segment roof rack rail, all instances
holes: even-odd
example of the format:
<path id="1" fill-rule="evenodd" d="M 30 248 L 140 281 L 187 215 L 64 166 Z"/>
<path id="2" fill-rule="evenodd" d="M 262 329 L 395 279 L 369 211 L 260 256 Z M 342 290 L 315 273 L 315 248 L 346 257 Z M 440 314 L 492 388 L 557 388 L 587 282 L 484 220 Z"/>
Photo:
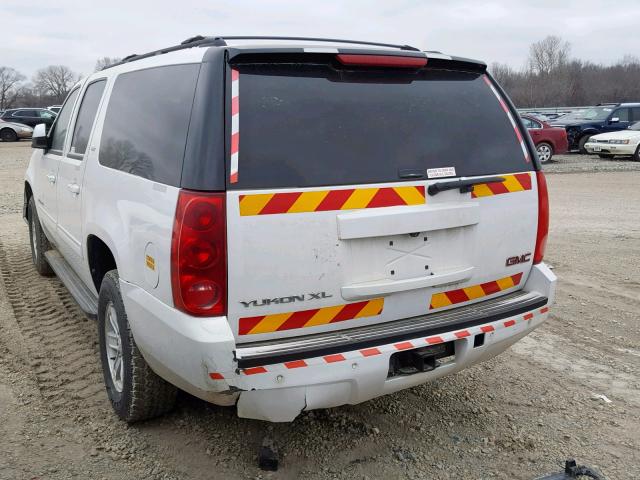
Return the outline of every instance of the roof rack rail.
<path id="1" fill-rule="evenodd" d="M 337 43 L 362 45 L 379 46 L 411 51 L 420 51 L 418 48 L 407 45 L 390 44 L 384 43 L 352 40 L 328 38 L 306 37 L 271 36 L 226 36 L 222 37 L 219 37 L 225 40 L 265 40 L 288 41 L 305 41 L 329 43 Z"/>
<path id="2" fill-rule="evenodd" d="M 330 43 L 336 43 L 378 46 L 403 50 L 420 52 L 420 49 L 407 45 L 402 45 L 362 41 L 326 38 L 304 37 L 270 36 L 213 36 L 207 37 L 200 35 L 189 38 L 177 45 L 172 46 L 156 50 L 142 54 L 134 54 L 126 56 L 119 62 L 110 65 L 103 68 L 103 70 L 119 65 L 175 51 L 207 45 L 212 46 L 227 46 L 226 40 L 265 40 L 288 41 L 304 41 Z"/>

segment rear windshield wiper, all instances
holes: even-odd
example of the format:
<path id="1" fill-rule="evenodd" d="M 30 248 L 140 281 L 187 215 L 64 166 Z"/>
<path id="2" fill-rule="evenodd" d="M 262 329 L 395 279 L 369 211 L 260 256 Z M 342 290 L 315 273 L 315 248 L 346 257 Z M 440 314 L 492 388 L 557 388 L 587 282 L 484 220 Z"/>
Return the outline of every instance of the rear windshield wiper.
<path id="1" fill-rule="evenodd" d="M 478 184 L 503 182 L 505 177 L 496 176 L 488 177 L 477 179 L 454 180 L 438 182 L 430 185 L 427 190 L 429 195 L 433 196 L 442 191 L 459 188 L 460 193 L 467 193 L 472 191 L 474 185 Z"/>

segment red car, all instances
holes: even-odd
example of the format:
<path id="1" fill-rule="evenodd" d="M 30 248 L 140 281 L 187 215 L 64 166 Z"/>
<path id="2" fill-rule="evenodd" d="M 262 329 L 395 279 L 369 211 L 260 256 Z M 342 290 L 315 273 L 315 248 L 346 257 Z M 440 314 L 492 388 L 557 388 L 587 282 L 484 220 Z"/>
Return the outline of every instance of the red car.
<path id="1" fill-rule="evenodd" d="M 539 159 L 541 163 L 545 163 L 549 161 L 554 154 L 561 154 L 568 152 L 568 142 L 565 128 L 552 127 L 547 123 L 537 118 L 527 115 L 522 115 L 522 120 L 530 135 L 536 147 Z"/>

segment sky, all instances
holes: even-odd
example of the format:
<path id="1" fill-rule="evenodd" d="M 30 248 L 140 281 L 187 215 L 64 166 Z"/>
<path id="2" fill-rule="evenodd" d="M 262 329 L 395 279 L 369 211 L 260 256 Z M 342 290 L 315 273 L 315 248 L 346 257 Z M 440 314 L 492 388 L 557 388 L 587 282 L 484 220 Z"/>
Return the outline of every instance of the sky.
<path id="1" fill-rule="evenodd" d="M 609 6 L 601 0 L 478 1 L 474 0 L 342 0 L 246 0 L 224 1 L 170 0 L 29 0 L 0 0 L 0 66 L 11 66 L 30 78 L 38 68 L 54 64 L 65 64 L 80 74 L 92 73 L 97 59 L 104 56 L 119 57 L 174 45 L 193 35 L 281 35 L 330 37 L 407 44 L 426 50 L 438 50 L 445 53 L 507 64 L 518 69 L 525 64 L 530 44 L 551 34 L 560 36 L 572 44 L 572 57 L 610 65 L 626 53 L 637 54 L 640 50 L 640 0 L 617 1 Z"/>

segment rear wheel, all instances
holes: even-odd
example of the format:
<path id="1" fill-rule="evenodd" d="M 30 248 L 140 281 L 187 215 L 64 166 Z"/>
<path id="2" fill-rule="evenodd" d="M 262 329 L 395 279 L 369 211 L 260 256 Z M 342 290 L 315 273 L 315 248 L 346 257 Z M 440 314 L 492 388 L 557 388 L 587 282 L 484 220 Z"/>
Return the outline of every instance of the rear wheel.
<path id="1" fill-rule="evenodd" d="M 10 142 L 17 141 L 18 139 L 17 133 L 13 130 L 9 128 L 5 128 L 1 130 L 0 131 L 0 140 Z"/>
<path id="2" fill-rule="evenodd" d="M 27 213 L 29 228 L 29 236 L 33 263 L 37 271 L 40 275 L 49 277 L 55 275 L 43 254 L 52 248 L 40 224 L 33 196 L 29 200 Z"/>
<path id="3" fill-rule="evenodd" d="M 615 156 L 612 154 L 598 154 L 598 156 L 602 159 L 611 159 Z"/>
<path id="4" fill-rule="evenodd" d="M 579 151 L 581 154 L 585 154 L 589 153 L 586 151 L 585 145 L 589 139 L 590 137 L 590 135 L 586 135 L 582 137 L 581 137 L 578 143 Z"/>
<path id="5" fill-rule="evenodd" d="M 539 160 L 542 163 L 546 163 L 552 158 L 553 154 L 553 147 L 549 143 L 543 142 L 537 145 L 536 148 Z"/>
<path id="6" fill-rule="evenodd" d="M 104 379 L 108 396 L 114 410 L 121 419 L 129 423 L 157 417 L 171 410 L 175 404 L 177 389 L 153 372 L 142 356 L 137 347 L 130 329 L 119 286 L 119 278 L 116 270 L 107 271 L 100 288 L 98 307 L 98 322 L 100 353 Z"/>

